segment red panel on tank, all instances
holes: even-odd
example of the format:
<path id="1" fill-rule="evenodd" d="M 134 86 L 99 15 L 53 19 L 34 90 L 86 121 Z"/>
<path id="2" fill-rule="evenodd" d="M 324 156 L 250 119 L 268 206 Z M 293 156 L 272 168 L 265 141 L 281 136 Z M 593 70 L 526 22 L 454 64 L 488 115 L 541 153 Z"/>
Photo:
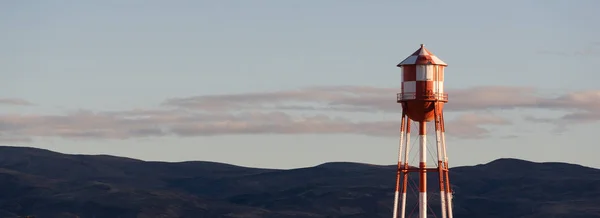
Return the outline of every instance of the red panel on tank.
<path id="1" fill-rule="evenodd" d="M 403 77 L 403 81 L 415 81 L 416 79 L 416 65 L 406 65 L 402 67 Z"/>
<path id="2" fill-rule="evenodd" d="M 434 86 L 434 82 L 432 81 L 417 81 L 416 84 L 416 98 L 418 99 L 420 95 L 431 95 L 433 94 Z"/>

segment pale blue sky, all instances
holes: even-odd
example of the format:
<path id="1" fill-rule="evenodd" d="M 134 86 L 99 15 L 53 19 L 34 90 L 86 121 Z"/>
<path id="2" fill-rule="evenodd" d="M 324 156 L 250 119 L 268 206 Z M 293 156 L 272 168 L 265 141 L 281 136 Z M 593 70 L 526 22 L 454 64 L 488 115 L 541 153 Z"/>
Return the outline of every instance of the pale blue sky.
<path id="1" fill-rule="evenodd" d="M 0 97 L 25 99 L 35 106 L 0 106 L 0 112 L 7 115 L 24 114 L 37 115 L 60 114 L 81 109 L 97 111 L 155 108 L 166 99 L 214 94 L 234 94 L 252 92 L 273 92 L 302 87 L 351 85 L 400 88 L 400 70 L 394 66 L 422 44 L 448 64 L 445 87 L 449 90 L 481 86 L 523 86 L 540 88 L 540 92 L 557 95 L 579 90 L 599 90 L 597 67 L 592 63 L 600 63 L 600 14 L 596 13 L 600 2 L 592 0 L 566 1 L 474 1 L 262 1 L 168 1 L 146 0 L 56 1 L 4 1 L 0 3 Z M 276 135 L 259 133 L 251 135 L 232 135 L 185 137 L 171 136 L 147 138 L 115 139 L 43 137 L 14 144 L 45 148 L 65 153 L 110 154 L 150 160 L 209 160 L 249 166 L 277 168 L 301 167 L 332 161 L 350 161 L 380 164 L 394 164 L 398 138 L 345 134 Z M 480 139 L 448 139 L 449 153 L 452 166 L 484 163 L 500 157 L 515 157 L 538 161 L 562 161 L 600 167 L 594 135 L 600 127 L 598 123 L 574 124 L 561 134 L 552 133 L 553 127 L 547 124 L 521 121 L 526 115 L 549 116 L 562 114 L 541 109 L 496 110 L 492 112 L 518 123 L 508 126 L 489 127 L 493 136 Z M 398 120 L 399 114 L 346 115 Z M 394 101 L 395 93 L 391 92 L 389 101 Z M 324 112 L 330 116 L 342 113 Z M 513 139 L 505 135 L 519 135 Z"/>

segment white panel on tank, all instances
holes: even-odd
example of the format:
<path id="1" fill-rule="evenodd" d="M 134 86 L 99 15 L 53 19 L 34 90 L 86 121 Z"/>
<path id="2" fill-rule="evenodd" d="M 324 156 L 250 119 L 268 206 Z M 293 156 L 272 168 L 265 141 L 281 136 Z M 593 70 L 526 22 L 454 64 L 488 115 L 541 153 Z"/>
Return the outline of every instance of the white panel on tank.
<path id="1" fill-rule="evenodd" d="M 434 77 L 435 67 L 434 65 L 427 65 L 427 71 L 426 78 L 428 81 L 432 81 Z"/>
<path id="2" fill-rule="evenodd" d="M 406 73 L 405 67 L 401 67 L 402 76 L 401 74 L 402 81 L 404 81 L 405 76 L 404 76 L 407 72 Z"/>
<path id="3" fill-rule="evenodd" d="M 426 79 L 427 68 L 426 65 L 417 65 L 416 68 L 416 80 L 419 81 L 425 81 Z"/>
<path id="4" fill-rule="evenodd" d="M 434 66 L 432 65 L 417 65 L 416 68 L 416 80 L 419 81 L 429 81 L 433 80 Z"/>
<path id="5" fill-rule="evenodd" d="M 438 80 L 443 81 L 444 75 L 444 67 L 438 67 Z"/>
<path id="6" fill-rule="evenodd" d="M 406 81 L 408 82 L 403 82 L 404 88 L 403 92 L 406 93 L 415 93 L 416 91 L 416 81 Z"/>

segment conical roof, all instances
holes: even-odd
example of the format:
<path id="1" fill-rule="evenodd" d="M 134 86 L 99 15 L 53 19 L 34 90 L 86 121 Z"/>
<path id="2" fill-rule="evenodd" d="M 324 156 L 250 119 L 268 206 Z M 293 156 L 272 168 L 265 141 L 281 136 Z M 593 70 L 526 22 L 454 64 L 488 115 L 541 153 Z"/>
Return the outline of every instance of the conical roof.
<path id="1" fill-rule="evenodd" d="M 408 57 L 399 64 L 397 66 L 399 67 L 403 65 L 428 65 L 426 64 L 435 65 L 441 65 L 446 66 L 448 65 L 424 47 L 424 44 L 421 44 L 421 47 Z"/>

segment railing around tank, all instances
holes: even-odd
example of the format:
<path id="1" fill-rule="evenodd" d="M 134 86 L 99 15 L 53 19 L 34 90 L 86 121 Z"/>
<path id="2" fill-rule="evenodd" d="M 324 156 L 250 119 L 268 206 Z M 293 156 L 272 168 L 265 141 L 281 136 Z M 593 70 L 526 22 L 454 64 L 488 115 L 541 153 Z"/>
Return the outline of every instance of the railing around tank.
<path id="1" fill-rule="evenodd" d="M 414 92 L 410 92 L 412 93 L 397 93 L 397 102 L 409 100 L 419 100 L 434 101 L 438 100 L 439 101 L 444 101 L 444 102 L 448 101 L 448 94 L 446 93 L 439 93 L 427 92 L 423 94 L 418 94 Z"/>

